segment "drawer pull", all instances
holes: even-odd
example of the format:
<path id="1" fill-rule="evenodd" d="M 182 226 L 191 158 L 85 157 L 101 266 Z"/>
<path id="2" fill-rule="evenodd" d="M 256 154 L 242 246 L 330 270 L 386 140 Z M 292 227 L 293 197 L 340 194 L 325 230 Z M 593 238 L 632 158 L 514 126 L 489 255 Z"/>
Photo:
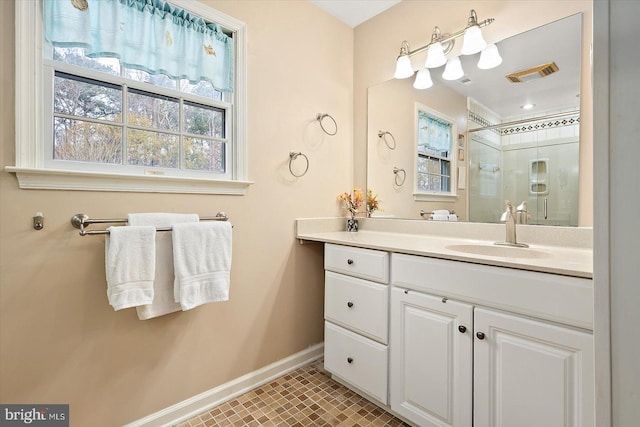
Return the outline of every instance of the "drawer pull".
<path id="1" fill-rule="evenodd" d="M 476 336 L 479 340 L 484 340 L 485 336 L 486 335 L 482 332 L 478 332 L 477 331 Z"/>
<path id="2" fill-rule="evenodd" d="M 348 364 L 352 364 L 353 360 L 353 358 L 349 357 L 347 359 Z"/>
<path id="3" fill-rule="evenodd" d="M 351 308 L 354 306 L 354 303 L 350 301 L 347 303 L 347 305 L 350 309 Z"/>
<path id="4" fill-rule="evenodd" d="M 461 333 L 465 333 L 467 329 L 465 326 L 461 325 L 458 328 L 459 332 Z"/>
<path id="5" fill-rule="evenodd" d="M 352 259 L 348 259 L 347 262 L 348 265 L 353 265 L 354 261 Z"/>

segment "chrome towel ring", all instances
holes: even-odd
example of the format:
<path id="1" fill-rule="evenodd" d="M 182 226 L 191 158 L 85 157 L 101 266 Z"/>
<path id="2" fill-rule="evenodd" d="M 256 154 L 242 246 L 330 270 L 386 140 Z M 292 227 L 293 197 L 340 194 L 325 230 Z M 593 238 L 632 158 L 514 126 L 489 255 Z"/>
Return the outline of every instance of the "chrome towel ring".
<path id="1" fill-rule="evenodd" d="M 398 186 L 402 186 L 404 183 L 406 179 L 406 171 L 403 169 L 399 169 L 401 168 L 393 167 L 393 172 L 395 176 L 395 184 Z"/>
<path id="2" fill-rule="evenodd" d="M 396 141 L 394 136 L 388 131 L 384 131 L 380 130 L 378 133 L 378 137 L 383 139 L 385 143 L 386 146 L 391 150 L 395 150 L 396 146 Z M 389 141 L 387 138 L 388 135 L 393 143 L 393 146 L 391 146 Z"/>
<path id="3" fill-rule="evenodd" d="M 316 118 L 318 121 L 323 131 L 328 135 L 333 136 L 337 134 L 338 129 L 336 120 L 331 116 L 329 114 L 323 113 L 317 113 Z M 332 132 L 328 131 L 323 124 L 323 120 L 328 117 L 333 123 L 334 131 Z"/>
<path id="4" fill-rule="evenodd" d="M 309 160 L 307 156 L 301 152 L 290 152 L 289 155 L 289 170 L 291 174 L 295 177 L 300 177 L 304 176 L 307 172 L 309 167 Z M 306 164 L 304 171 L 300 174 L 297 174 L 293 172 L 292 165 L 293 161 L 299 157 L 300 156 L 304 157 Z"/>

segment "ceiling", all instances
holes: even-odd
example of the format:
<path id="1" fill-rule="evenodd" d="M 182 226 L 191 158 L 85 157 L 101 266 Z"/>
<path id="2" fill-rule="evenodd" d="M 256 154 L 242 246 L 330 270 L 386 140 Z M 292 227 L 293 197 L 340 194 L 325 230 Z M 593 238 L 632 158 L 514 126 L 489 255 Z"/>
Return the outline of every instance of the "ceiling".
<path id="1" fill-rule="evenodd" d="M 400 2 L 402 0 L 309 0 L 324 10 L 352 27 L 355 27 Z"/>

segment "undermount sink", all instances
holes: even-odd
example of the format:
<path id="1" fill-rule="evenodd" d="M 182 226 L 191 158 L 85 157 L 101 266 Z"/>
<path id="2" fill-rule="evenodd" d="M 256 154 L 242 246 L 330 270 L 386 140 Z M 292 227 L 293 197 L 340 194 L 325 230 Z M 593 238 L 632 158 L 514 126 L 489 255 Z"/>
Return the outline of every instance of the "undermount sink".
<path id="1" fill-rule="evenodd" d="M 487 244 L 460 244 L 446 246 L 446 249 L 458 252 L 479 255 L 509 258 L 527 258 L 534 259 L 547 258 L 551 256 L 549 253 L 544 252 L 527 248 L 504 246 L 498 246 Z"/>

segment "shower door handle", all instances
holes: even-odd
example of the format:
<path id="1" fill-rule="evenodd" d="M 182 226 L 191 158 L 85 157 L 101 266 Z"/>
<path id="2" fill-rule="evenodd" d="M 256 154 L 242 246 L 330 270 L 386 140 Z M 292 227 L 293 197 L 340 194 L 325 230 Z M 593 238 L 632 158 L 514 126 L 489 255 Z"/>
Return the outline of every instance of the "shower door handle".
<path id="1" fill-rule="evenodd" d="M 544 200 L 544 218 L 545 220 L 548 219 L 548 198 L 545 197 Z"/>

